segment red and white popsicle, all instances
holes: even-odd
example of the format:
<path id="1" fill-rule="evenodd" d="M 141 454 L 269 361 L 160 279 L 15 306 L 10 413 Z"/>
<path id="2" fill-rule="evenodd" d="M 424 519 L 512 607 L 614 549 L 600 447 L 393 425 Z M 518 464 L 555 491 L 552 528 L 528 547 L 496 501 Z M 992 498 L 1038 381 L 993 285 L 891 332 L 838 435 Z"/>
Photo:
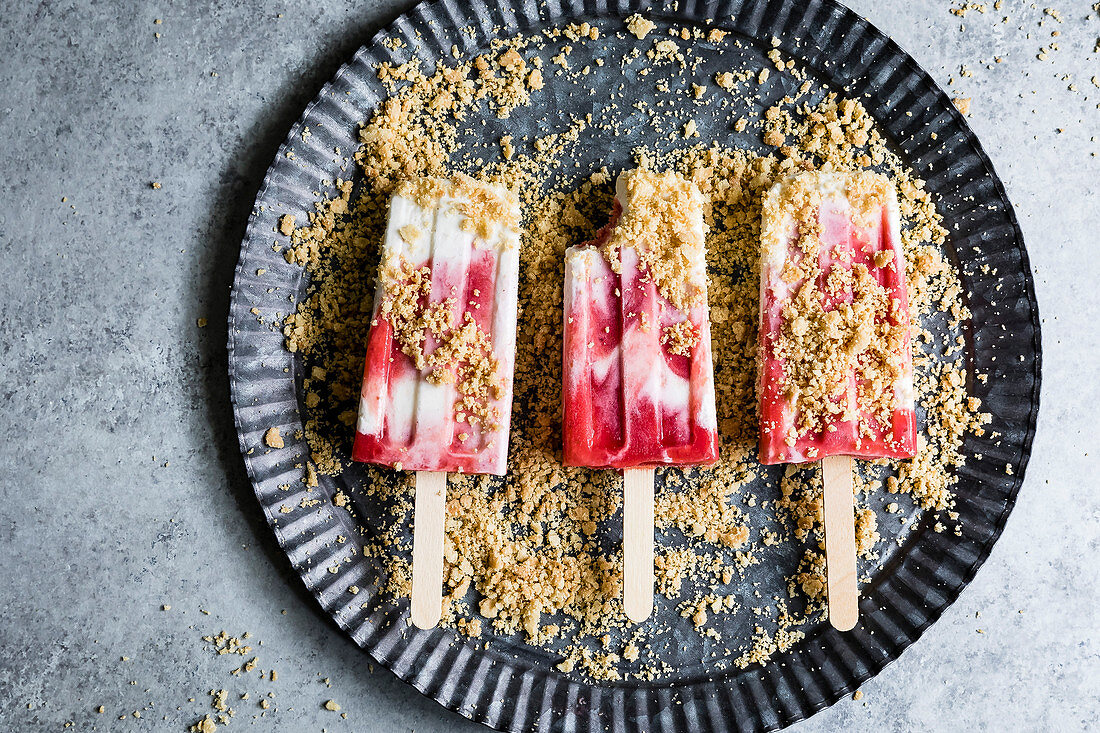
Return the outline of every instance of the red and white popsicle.
<path id="1" fill-rule="evenodd" d="M 565 261 L 563 399 L 563 460 L 566 465 L 624 470 L 624 604 L 627 616 L 636 622 L 647 618 L 653 606 L 653 466 L 713 463 L 719 457 L 706 287 L 704 198 L 693 183 L 673 173 L 658 174 L 640 169 L 623 173 L 617 181 L 615 205 L 609 222 L 593 241 L 567 249 Z"/>
<path id="2" fill-rule="evenodd" d="M 412 620 L 421 629 L 435 626 L 441 615 L 443 547 L 447 472 L 505 474 L 507 456 L 515 351 L 519 257 L 519 200 L 511 191 L 460 175 L 450 179 L 428 178 L 401 183 L 391 200 L 365 366 L 352 459 L 417 472 L 414 523 Z"/>
<path id="3" fill-rule="evenodd" d="M 831 623 L 842 631 L 852 628 L 858 619 L 854 529 L 853 458 L 911 458 L 916 452 L 913 373 L 905 259 L 901 244 L 897 193 L 887 177 L 872 172 L 805 172 L 776 183 L 764 199 L 762 227 L 758 385 L 760 404 L 760 461 L 766 464 L 822 461 L 829 607 Z"/>

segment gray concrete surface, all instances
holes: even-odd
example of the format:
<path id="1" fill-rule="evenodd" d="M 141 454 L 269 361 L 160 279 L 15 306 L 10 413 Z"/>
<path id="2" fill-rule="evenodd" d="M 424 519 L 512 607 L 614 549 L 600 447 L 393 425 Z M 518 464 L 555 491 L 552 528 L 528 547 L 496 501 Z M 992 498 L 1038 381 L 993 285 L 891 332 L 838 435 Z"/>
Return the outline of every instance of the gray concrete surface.
<path id="1" fill-rule="evenodd" d="M 46 2 L 6 4 L 0 23 L 4 52 L 0 67 L 0 360 L 5 370 L 0 402 L 0 730 L 49 730 L 182 730 L 209 709 L 209 689 L 225 686 L 238 713 L 228 730 L 474 731 L 483 730 L 438 707 L 368 661 L 318 610 L 293 577 L 260 517 L 238 459 L 227 398 L 224 319 L 237 247 L 261 177 L 286 129 L 340 61 L 409 2 L 171 2 Z M 1064 16 L 1061 24 L 1022 0 L 959 20 L 947 8 L 960 3 L 854 0 L 853 6 L 889 33 L 939 80 L 974 98 L 972 124 L 995 162 L 1019 213 L 1035 269 L 1045 345 L 1044 404 L 1028 478 L 1008 528 L 974 583 L 917 645 L 865 687 L 862 701 L 843 700 L 795 730 L 1087 730 L 1100 726 L 1100 580 L 1100 494 L 1094 487 L 1099 341 L 1096 239 L 1100 226 L 1100 90 L 1088 80 L 1100 71 L 1100 16 L 1084 0 L 1049 0 Z M 235 679 L 227 673 L 247 658 L 211 656 L 198 637 L 221 630 L 252 633 L 260 668 L 279 671 L 275 682 Z M 258 695 L 274 692 L 268 717 L 256 720 Z M 1052 40 L 1061 46 L 1042 62 L 1036 54 Z M 348 716 L 322 709 L 329 698 Z"/>

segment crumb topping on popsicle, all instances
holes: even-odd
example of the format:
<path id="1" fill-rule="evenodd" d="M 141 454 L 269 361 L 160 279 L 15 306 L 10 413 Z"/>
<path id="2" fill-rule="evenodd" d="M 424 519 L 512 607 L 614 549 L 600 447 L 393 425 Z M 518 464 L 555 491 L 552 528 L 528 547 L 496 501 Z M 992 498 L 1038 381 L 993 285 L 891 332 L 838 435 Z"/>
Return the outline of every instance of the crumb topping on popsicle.
<path id="1" fill-rule="evenodd" d="M 398 184 L 395 193 L 411 200 L 424 209 L 435 208 L 440 201 L 445 201 L 463 216 L 462 229 L 475 235 L 481 242 L 494 243 L 498 241 L 494 234 L 502 230 L 515 230 L 520 228 L 518 198 L 515 193 L 503 187 L 489 185 L 462 173 L 457 173 L 449 178 L 435 177 L 420 177 L 403 180 Z"/>
<path id="2" fill-rule="evenodd" d="M 402 254 L 390 253 L 381 264 L 380 277 L 383 295 L 378 314 L 390 322 L 395 343 L 432 384 L 454 383 L 458 398 L 454 406 L 456 420 L 492 431 L 499 429 L 500 411 L 493 403 L 502 396 L 503 382 L 491 338 L 467 311 L 459 324 L 455 322 L 455 297 L 432 302 L 432 268 L 426 264 L 416 269 Z M 474 234 L 475 246 L 515 246 L 508 238 L 498 236 L 498 232 L 519 227 L 515 194 L 503 188 L 485 184 L 463 174 L 457 174 L 450 178 L 424 178 L 401 181 L 395 194 L 409 199 L 426 211 L 448 205 L 461 216 L 460 228 Z M 414 225 L 405 225 L 397 233 L 407 242 L 415 241 L 421 234 Z M 425 341 L 429 334 L 435 339 L 436 347 L 426 354 Z"/>
<path id="3" fill-rule="evenodd" d="M 565 249 L 562 350 L 562 457 L 564 465 L 622 469 L 662 465 L 709 465 L 719 458 L 704 244 L 706 199 L 691 181 L 675 173 L 658 174 L 639 168 L 619 175 L 610 219 L 593 240 Z"/>
<path id="4" fill-rule="evenodd" d="M 662 333 L 662 342 L 671 354 L 682 356 L 690 356 L 693 350 L 699 341 L 700 335 L 698 327 L 689 320 L 685 320 L 665 327 Z"/>
<path id="5" fill-rule="evenodd" d="M 786 399 L 795 407 L 797 435 L 785 436 L 789 445 L 800 435 L 836 429 L 835 422 L 862 421 L 868 416 L 886 428 L 899 401 L 895 386 L 905 367 L 904 355 L 908 345 L 908 314 L 863 263 L 831 259 L 829 274 L 822 279 L 819 209 L 832 186 L 851 203 L 850 217 L 855 227 L 867 227 L 881 212 L 883 201 L 896 200 L 893 184 L 883 176 L 871 173 L 800 176 L 787 180 L 765 197 L 764 208 L 771 222 L 792 222 L 797 229 L 797 244 L 788 252 L 782 227 L 766 227 L 763 233 L 764 257 L 777 265 L 782 257 L 781 280 L 791 288 L 792 296 L 783 306 L 780 336 L 773 343 L 771 356 L 783 362 Z M 866 252 L 877 267 L 897 267 L 892 250 Z M 857 375 L 856 391 L 848 390 L 852 373 Z M 861 423 L 861 433 L 870 427 Z"/>
<path id="6" fill-rule="evenodd" d="M 465 313 L 461 325 L 453 322 L 453 297 L 433 304 L 427 304 L 431 289 L 431 267 L 413 268 L 403 257 L 394 262 L 385 263 L 383 269 L 383 299 L 378 313 L 391 323 L 395 340 L 402 352 L 412 360 L 417 369 L 426 372 L 425 380 L 435 384 L 454 383 L 459 396 L 455 406 L 456 420 L 473 424 L 482 424 L 488 431 L 499 428 L 499 411 L 491 402 L 501 396 L 502 383 L 491 337 L 483 331 L 470 314 Z M 439 343 L 429 355 L 424 352 L 424 340 L 429 332 Z"/>
<path id="7" fill-rule="evenodd" d="M 614 272 L 621 274 L 621 249 L 625 246 L 634 247 L 660 292 L 675 308 L 685 311 L 706 301 L 706 271 L 697 264 L 705 260 L 705 225 L 700 227 L 690 214 L 706 206 L 707 200 L 694 183 L 674 171 L 659 173 L 639 168 L 624 175 L 625 197 L 620 194 L 623 213 L 602 249 Z"/>

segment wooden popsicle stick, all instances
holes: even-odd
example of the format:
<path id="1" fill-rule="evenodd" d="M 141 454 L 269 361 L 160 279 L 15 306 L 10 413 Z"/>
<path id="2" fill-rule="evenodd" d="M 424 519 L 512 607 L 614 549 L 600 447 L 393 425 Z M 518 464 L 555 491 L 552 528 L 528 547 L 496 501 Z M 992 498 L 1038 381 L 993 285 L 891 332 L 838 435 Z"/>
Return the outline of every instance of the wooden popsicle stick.
<path id="1" fill-rule="evenodd" d="M 653 610 L 654 572 L 654 469 L 649 468 L 624 469 L 623 540 L 624 566 L 623 595 L 625 613 L 632 622 L 639 623 L 647 619 Z"/>
<path id="2" fill-rule="evenodd" d="M 421 629 L 430 629 L 436 626 L 441 618 L 447 478 L 446 472 L 417 471 L 415 479 L 415 501 L 413 521 L 413 551 L 411 605 L 411 617 L 414 625 Z"/>
<path id="3" fill-rule="evenodd" d="M 853 475 L 854 465 L 852 456 L 832 456 L 822 459 L 823 493 L 827 590 L 830 623 L 839 631 L 850 631 L 858 622 L 858 597 L 856 555 Z"/>

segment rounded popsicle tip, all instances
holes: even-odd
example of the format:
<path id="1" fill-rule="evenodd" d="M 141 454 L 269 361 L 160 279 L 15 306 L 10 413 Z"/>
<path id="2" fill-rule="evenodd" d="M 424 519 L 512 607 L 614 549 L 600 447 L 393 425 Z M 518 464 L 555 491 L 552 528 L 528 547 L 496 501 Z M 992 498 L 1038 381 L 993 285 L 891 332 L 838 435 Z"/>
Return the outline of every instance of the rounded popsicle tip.
<path id="1" fill-rule="evenodd" d="M 429 599 L 418 600 L 414 595 L 411 611 L 411 619 L 415 627 L 424 630 L 428 630 L 436 627 L 441 619 L 441 604 L 432 604 Z"/>
<path id="2" fill-rule="evenodd" d="M 631 622 L 638 623 L 644 622 L 651 614 L 653 609 L 653 599 L 652 590 L 648 593 L 628 593 L 624 595 L 624 607 L 626 615 Z"/>
<path id="3" fill-rule="evenodd" d="M 839 631 L 844 632 L 852 630 L 856 625 L 858 621 L 858 606 L 854 603 L 849 604 L 843 604 L 837 608 L 830 607 L 829 614 L 829 621 L 832 626 Z"/>

